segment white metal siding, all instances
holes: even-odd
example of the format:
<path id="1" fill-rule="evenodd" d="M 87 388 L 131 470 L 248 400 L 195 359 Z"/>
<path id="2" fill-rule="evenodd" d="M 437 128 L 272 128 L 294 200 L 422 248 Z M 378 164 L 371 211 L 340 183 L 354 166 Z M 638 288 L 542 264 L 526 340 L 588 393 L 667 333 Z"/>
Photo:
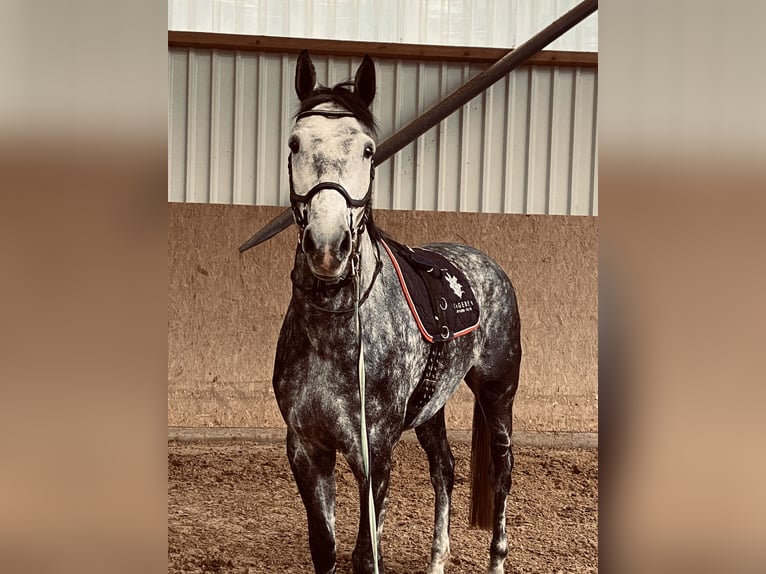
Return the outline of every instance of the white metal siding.
<path id="1" fill-rule="evenodd" d="M 517 69 L 378 167 L 373 206 L 395 209 L 582 215 L 597 215 L 596 129 L 597 69 L 589 68 L 533 66 Z M 169 50 L 169 201 L 275 205 L 289 205 L 286 143 L 297 101 L 294 91 L 295 55 L 188 49 Z M 385 139 L 437 101 L 483 70 L 486 66 L 455 63 L 377 60 L 378 92 L 372 108 L 381 126 L 379 142 Z M 352 76 L 360 59 L 318 56 L 313 58 L 319 82 L 330 85 Z"/>
<path id="2" fill-rule="evenodd" d="M 403 43 L 512 48 L 522 43 L 576 5 L 579 0 L 168 0 L 168 29 L 208 32 Z M 596 12 L 548 47 L 553 50 L 598 51 L 598 16 Z"/>

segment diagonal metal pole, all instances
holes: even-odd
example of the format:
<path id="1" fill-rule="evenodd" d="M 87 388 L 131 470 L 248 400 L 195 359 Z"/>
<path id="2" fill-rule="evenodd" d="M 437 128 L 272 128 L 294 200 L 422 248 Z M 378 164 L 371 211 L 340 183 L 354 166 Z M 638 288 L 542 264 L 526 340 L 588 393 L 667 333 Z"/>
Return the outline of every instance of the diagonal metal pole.
<path id="1" fill-rule="evenodd" d="M 525 42 L 511 51 L 491 66 L 461 86 L 399 130 L 378 146 L 374 159 L 376 165 L 381 164 L 404 147 L 516 68 L 598 9 L 598 0 L 584 0 Z M 294 223 L 291 209 L 287 208 L 239 248 L 240 253 L 269 239 Z"/>
<path id="2" fill-rule="evenodd" d="M 421 135 L 499 80 L 598 9 L 598 0 L 585 0 L 515 49 L 511 51 L 487 69 L 459 87 L 443 99 L 422 113 L 418 117 L 391 136 L 378 147 L 374 157 L 375 164 L 379 165 Z"/>

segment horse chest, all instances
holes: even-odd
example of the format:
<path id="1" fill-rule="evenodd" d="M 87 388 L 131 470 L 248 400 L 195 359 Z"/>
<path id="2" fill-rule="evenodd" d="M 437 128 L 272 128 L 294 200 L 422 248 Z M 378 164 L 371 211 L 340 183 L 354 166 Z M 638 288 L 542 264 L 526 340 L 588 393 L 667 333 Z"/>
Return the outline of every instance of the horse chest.
<path id="1" fill-rule="evenodd" d="M 353 346 L 347 353 L 329 345 L 316 348 L 310 345 L 296 347 L 286 340 L 283 348 L 291 350 L 280 357 L 275 371 L 274 384 L 275 396 L 287 425 L 308 441 L 345 451 L 354 449 L 360 435 L 360 399 L 357 355 Z M 402 385 L 402 380 L 413 379 L 421 361 L 401 352 L 401 348 L 384 351 L 384 342 L 365 337 L 366 389 L 366 406 L 367 420 L 372 432 L 377 428 L 397 429 L 403 421 L 409 385 Z"/>
<path id="2" fill-rule="evenodd" d="M 308 352 L 300 355 L 295 354 L 286 362 L 277 368 L 273 382 L 277 401 L 286 424 L 308 440 L 336 448 L 351 441 L 358 433 L 360 406 L 358 384 L 354 371 L 349 364 L 341 365 L 329 358 L 320 356 L 315 353 Z"/>

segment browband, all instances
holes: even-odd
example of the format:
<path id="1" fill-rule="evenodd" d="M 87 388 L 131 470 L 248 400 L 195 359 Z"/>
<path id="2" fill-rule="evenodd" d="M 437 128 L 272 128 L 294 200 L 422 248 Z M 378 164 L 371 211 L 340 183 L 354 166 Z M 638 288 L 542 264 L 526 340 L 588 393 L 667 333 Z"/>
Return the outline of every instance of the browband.
<path id="1" fill-rule="evenodd" d="M 320 115 L 330 119 L 334 118 L 345 117 L 355 117 L 353 113 L 349 111 L 345 110 L 320 110 L 312 109 L 299 113 L 296 117 L 296 121 L 309 116 L 316 115 Z"/>

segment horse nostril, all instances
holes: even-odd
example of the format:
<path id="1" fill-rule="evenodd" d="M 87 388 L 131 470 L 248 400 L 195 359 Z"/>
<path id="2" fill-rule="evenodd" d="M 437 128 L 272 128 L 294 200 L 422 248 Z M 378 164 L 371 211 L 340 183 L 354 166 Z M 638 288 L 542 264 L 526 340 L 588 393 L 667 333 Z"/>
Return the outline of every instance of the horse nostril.
<path id="1" fill-rule="evenodd" d="M 344 255 L 350 253 L 351 249 L 351 236 L 350 232 L 346 232 L 340 246 L 340 250 Z"/>
<path id="2" fill-rule="evenodd" d="M 305 253 L 310 253 L 316 251 L 317 247 L 313 238 L 313 234 L 307 229 L 304 234 L 302 243 L 303 245 L 303 249 Z"/>

